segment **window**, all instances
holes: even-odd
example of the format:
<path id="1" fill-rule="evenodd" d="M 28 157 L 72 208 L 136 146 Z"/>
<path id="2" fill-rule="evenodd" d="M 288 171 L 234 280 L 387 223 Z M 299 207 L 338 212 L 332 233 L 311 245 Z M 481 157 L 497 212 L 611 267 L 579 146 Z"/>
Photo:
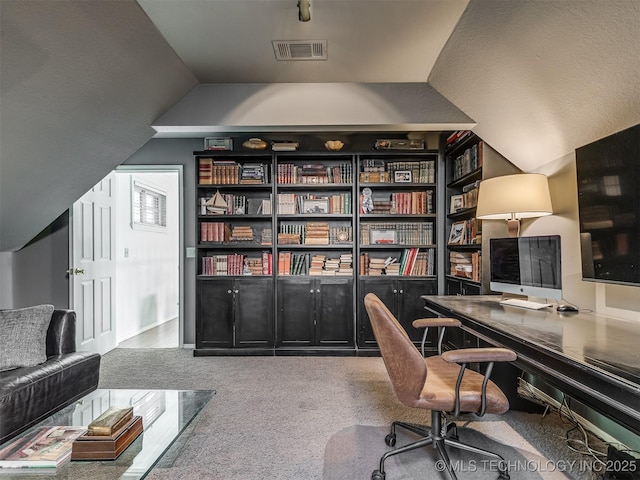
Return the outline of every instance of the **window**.
<path id="1" fill-rule="evenodd" d="M 134 228 L 142 226 L 147 227 L 166 228 L 166 195 L 161 191 L 138 182 L 134 180 L 133 185 L 132 226 Z"/>

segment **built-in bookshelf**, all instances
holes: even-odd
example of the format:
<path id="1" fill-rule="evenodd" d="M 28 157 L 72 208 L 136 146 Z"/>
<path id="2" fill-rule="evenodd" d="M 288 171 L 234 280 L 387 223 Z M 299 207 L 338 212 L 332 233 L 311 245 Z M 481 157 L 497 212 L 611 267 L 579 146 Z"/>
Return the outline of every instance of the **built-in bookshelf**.
<path id="1" fill-rule="evenodd" d="M 489 293 L 488 268 L 488 237 L 506 236 L 506 231 L 499 222 L 484 222 L 476 218 L 476 209 L 478 198 L 479 186 L 482 179 L 519 172 L 517 168 L 471 131 L 462 130 L 443 134 L 446 175 L 446 203 L 445 242 L 447 251 L 445 257 L 445 293 L 456 295 L 473 295 Z"/>
<path id="2" fill-rule="evenodd" d="M 359 159 L 357 192 L 358 196 L 358 243 L 357 247 L 358 265 L 358 345 L 360 349 L 375 348 L 375 340 L 362 299 L 367 292 L 374 292 L 381 298 L 403 325 L 414 341 L 419 341 L 421 333 L 410 326 L 413 319 L 426 316 L 422 306 L 415 301 L 417 291 L 436 293 L 437 288 L 436 245 L 436 211 L 437 195 L 436 182 L 439 156 L 435 153 L 401 152 L 387 152 L 383 155 L 378 153 L 362 154 Z"/>
<path id="3" fill-rule="evenodd" d="M 245 152 L 193 152 L 198 167 L 196 175 L 197 247 L 196 355 L 227 354 L 283 354 L 308 353 L 357 354 L 376 347 L 362 299 L 370 290 L 377 293 L 419 343 L 422 333 L 410 327 L 412 319 L 425 316 L 420 294 L 437 293 L 437 192 L 436 183 L 439 155 L 437 151 L 304 152 Z"/>
<path id="4" fill-rule="evenodd" d="M 482 294 L 482 222 L 475 218 L 478 188 L 481 179 L 484 160 L 485 143 L 469 130 L 453 132 L 446 136 L 445 149 L 445 156 L 447 172 L 447 217 L 446 228 L 447 234 L 446 279 L 446 294 Z"/>

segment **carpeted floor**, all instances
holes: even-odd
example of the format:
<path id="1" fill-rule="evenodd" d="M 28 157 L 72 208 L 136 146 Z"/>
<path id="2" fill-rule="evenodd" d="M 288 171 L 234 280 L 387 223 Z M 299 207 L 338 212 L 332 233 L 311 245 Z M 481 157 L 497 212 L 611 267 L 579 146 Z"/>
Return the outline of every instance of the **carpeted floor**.
<path id="1" fill-rule="evenodd" d="M 428 422 L 428 414 L 404 407 L 395 399 L 381 358 L 334 357 L 193 357 L 191 350 L 171 349 L 115 349 L 102 358 L 100 388 L 214 389 L 217 393 L 195 420 L 180 441 L 147 477 L 151 479 L 217 479 L 240 480 L 270 479 L 341 480 L 368 479 L 378 464 L 379 454 L 387 448 L 384 442 L 388 424 L 394 419 L 418 423 Z M 543 416 L 512 411 L 503 416 L 467 417 L 474 422 L 464 426 L 465 417 L 458 424 L 480 432 L 491 438 L 476 437 L 490 443 L 497 441 L 510 451 L 536 459 L 533 463 L 518 465 L 511 478 L 566 478 L 578 480 L 595 480 L 602 476 L 590 471 L 594 463 L 591 458 L 574 452 L 565 445 L 564 435 L 572 427 L 556 415 Z M 417 458 L 388 463 L 387 480 L 425 478 L 429 460 L 425 458 L 422 464 L 419 452 Z M 478 472 L 459 471 L 459 479 L 478 478 Z M 533 470 L 539 477 L 519 475 L 523 470 Z M 427 478 L 443 478 L 434 473 Z M 535 463 L 542 458 L 546 463 Z"/>

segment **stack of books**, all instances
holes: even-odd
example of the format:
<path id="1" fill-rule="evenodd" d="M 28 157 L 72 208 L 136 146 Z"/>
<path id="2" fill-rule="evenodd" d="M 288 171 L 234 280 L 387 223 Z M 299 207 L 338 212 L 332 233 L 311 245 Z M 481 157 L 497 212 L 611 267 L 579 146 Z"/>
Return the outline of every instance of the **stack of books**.
<path id="1" fill-rule="evenodd" d="M 268 166 L 264 164 L 245 163 L 247 164 L 242 165 L 240 181 L 240 184 L 268 184 Z"/>
<path id="2" fill-rule="evenodd" d="M 272 245 L 273 241 L 273 232 L 271 228 L 264 228 L 261 233 L 261 239 L 260 244 L 264 246 L 268 246 Z"/>
<path id="3" fill-rule="evenodd" d="M 34 473 L 55 475 L 57 467 L 71 459 L 73 442 L 79 437 L 86 432 L 86 427 L 62 426 L 46 426 L 36 428 L 12 441 L 7 446 L 0 450 L 0 473 L 14 473 L 27 474 Z"/>
<path id="4" fill-rule="evenodd" d="M 325 256 L 320 254 L 312 256 L 310 265 L 308 273 L 310 275 L 322 275 L 323 270 L 325 262 Z"/>
<path id="5" fill-rule="evenodd" d="M 231 235 L 229 239 L 230 242 L 249 241 L 254 241 L 254 235 L 253 230 L 251 226 L 244 226 L 234 225 L 231 231 Z"/>
<path id="6" fill-rule="evenodd" d="M 385 259 L 381 258 L 370 258 L 367 268 L 367 275 L 374 276 L 378 276 L 382 275 L 385 268 Z"/>
<path id="7" fill-rule="evenodd" d="M 304 244 L 317 245 L 329 245 L 329 233 L 330 231 L 329 224 L 325 222 L 308 222 L 306 226 L 306 234 L 304 240 Z"/>
<path id="8" fill-rule="evenodd" d="M 322 271 L 322 275 L 336 275 L 337 272 L 339 268 L 340 263 L 339 259 L 335 258 L 327 258 L 325 262 L 324 270 Z"/>
<path id="9" fill-rule="evenodd" d="M 353 255 L 350 253 L 346 254 L 341 254 L 339 260 L 339 266 L 337 272 L 336 270 L 336 275 L 340 275 L 349 276 L 353 275 L 353 269 L 352 267 Z"/>

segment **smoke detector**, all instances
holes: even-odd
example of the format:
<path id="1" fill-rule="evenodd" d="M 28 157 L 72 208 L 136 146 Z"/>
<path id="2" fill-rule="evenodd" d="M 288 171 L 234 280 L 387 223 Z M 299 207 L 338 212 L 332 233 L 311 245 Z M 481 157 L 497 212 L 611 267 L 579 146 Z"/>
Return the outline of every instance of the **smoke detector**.
<path id="1" fill-rule="evenodd" d="M 327 40 L 274 40 L 272 42 L 276 60 L 281 61 L 297 61 L 320 60 L 327 60 Z"/>

